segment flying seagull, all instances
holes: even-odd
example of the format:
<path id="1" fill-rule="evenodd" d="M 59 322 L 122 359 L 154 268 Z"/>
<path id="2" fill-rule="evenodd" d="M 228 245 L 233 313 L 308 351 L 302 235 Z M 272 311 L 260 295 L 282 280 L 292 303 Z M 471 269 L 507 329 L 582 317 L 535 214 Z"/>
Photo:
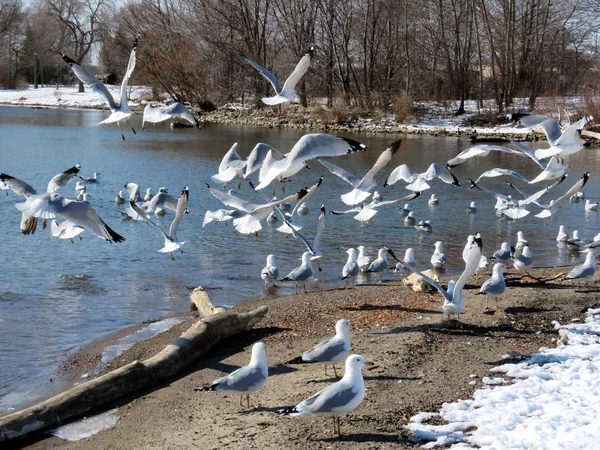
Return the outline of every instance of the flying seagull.
<path id="1" fill-rule="evenodd" d="M 323 165 L 333 174 L 350 184 L 354 189 L 340 197 L 345 204 L 352 206 L 359 204 L 371 195 L 370 190 L 374 188 L 377 184 L 374 179 L 375 175 L 387 165 L 398 150 L 402 141 L 398 140 L 393 143 L 385 150 L 381 154 L 372 168 L 367 173 L 364 177 L 360 179 L 347 171 L 335 165 L 321 159 L 318 161 Z"/>
<path id="2" fill-rule="evenodd" d="M 194 116 L 185 105 L 179 102 L 175 102 L 168 105 L 162 105 L 154 106 L 147 104 L 143 112 L 142 131 L 144 131 L 147 122 L 154 124 L 174 119 L 176 122 L 180 117 L 199 129 L 200 125 Z"/>
<path id="3" fill-rule="evenodd" d="M 421 192 L 430 188 L 429 184 L 426 182 L 432 180 L 437 177 L 448 184 L 452 184 L 456 186 L 460 186 L 458 179 L 453 175 L 449 168 L 437 163 L 433 163 L 429 166 L 428 170 L 422 173 L 413 173 L 405 163 L 395 168 L 390 174 L 384 183 L 384 187 L 395 184 L 397 181 L 402 180 L 409 183 L 405 188 L 415 192 Z"/>
<path id="4" fill-rule="evenodd" d="M 258 71 L 260 74 L 270 82 L 275 91 L 276 95 L 271 97 L 263 97 L 262 101 L 266 104 L 271 106 L 294 100 L 296 96 L 295 87 L 298 82 L 306 73 L 310 65 L 314 49 L 312 46 L 303 56 L 292 73 L 285 82 L 282 87 L 280 83 L 270 71 L 253 61 L 247 58 L 243 58 Z"/>
<path id="5" fill-rule="evenodd" d="M 128 105 L 127 98 L 127 92 L 128 82 L 136 65 L 137 38 L 136 38 L 131 52 L 126 72 L 123 78 L 121 89 L 120 104 L 117 104 L 105 85 L 101 82 L 87 69 L 63 53 L 59 52 L 64 61 L 68 63 L 79 80 L 95 92 L 103 96 L 111 111 L 111 115 L 106 119 L 98 123 L 101 124 L 116 123 L 121 131 L 121 139 L 126 140 L 120 128 L 121 122 L 127 122 L 135 135 L 136 132 L 129 122 L 129 117 L 133 114 Z"/>
<path id="6" fill-rule="evenodd" d="M 182 191 L 177 203 L 176 216 L 172 222 L 168 234 L 159 226 L 150 220 L 144 210 L 138 206 L 134 200 L 130 200 L 130 204 L 134 211 L 144 220 L 149 224 L 160 231 L 165 240 L 164 247 L 158 252 L 171 254 L 171 259 L 174 260 L 173 253 L 174 251 L 179 249 L 182 253 L 181 248 L 185 243 L 179 241 L 176 234 L 178 229 L 179 224 L 183 216 L 187 211 L 187 206 L 189 199 L 189 191 L 187 185 Z"/>

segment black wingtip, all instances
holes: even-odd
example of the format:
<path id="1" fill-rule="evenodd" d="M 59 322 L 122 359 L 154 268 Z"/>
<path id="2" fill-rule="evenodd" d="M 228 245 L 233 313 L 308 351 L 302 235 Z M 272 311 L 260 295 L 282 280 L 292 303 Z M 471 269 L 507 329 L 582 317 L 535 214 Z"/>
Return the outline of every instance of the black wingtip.
<path id="1" fill-rule="evenodd" d="M 66 63 L 67 63 L 72 67 L 73 64 L 78 64 L 77 62 L 68 56 L 61 52 L 58 52 Z"/>
<path id="2" fill-rule="evenodd" d="M 482 241 L 482 238 L 479 232 L 476 232 L 474 236 L 474 242 L 477 243 L 477 244 L 481 251 L 483 247 Z"/>
<path id="3" fill-rule="evenodd" d="M 397 152 L 401 145 L 402 141 L 402 139 L 399 139 L 391 144 L 389 148 L 391 152 L 392 156 Z"/>
<path id="4" fill-rule="evenodd" d="M 366 145 L 359 142 L 350 138 L 340 137 L 349 144 L 349 147 L 347 153 L 351 153 L 361 151 L 366 151 L 367 149 Z"/>
<path id="5" fill-rule="evenodd" d="M 311 46 L 305 53 L 305 55 L 310 55 L 312 57 L 314 54 L 315 47 L 313 46 Z"/>
<path id="6" fill-rule="evenodd" d="M 302 199 L 304 197 L 308 194 L 308 191 L 306 189 L 302 188 L 298 191 L 297 196 L 298 194 L 298 200 Z"/>
<path id="7" fill-rule="evenodd" d="M 478 188 L 476 189 L 481 189 L 473 180 L 469 178 L 468 180 L 470 183 L 469 189 Z"/>
<path id="8" fill-rule="evenodd" d="M 114 241 L 115 243 L 119 243 L 125 241 L 125 237 L 124 237 L 117 233 L 113 230 L 105 223 L 102 221 L 110 237 L 110 239 L 106 239 L 111 243 Z"/>
<path id="9" fill-rule="evenodd" d="M 215 391 L 217 385 L 210 385 L 212 386 L 204 387 L 199 387 L 192 389 L 196 392 L 204 392 Z"/>
<path id="10" fill-rule="evenodd" d="M 77 166 L 73 166 L 62 173 L 69 174 L 78 174 L 80 170 L 81 169 Z"/>
<path id="11" fill-rule="evenodd" d="M 326 209 L 324 204 L 322 204 L 320 208 L 320 214 L 324 214 L 326 213 Z"/>
<path id="12" fill-rule="evenodd" d="M 282 415 L 288 415 L 297 412 L 296 408 L 294 407 L 285 407 L 287 408 L 278 409 L 277 412 Z"/>

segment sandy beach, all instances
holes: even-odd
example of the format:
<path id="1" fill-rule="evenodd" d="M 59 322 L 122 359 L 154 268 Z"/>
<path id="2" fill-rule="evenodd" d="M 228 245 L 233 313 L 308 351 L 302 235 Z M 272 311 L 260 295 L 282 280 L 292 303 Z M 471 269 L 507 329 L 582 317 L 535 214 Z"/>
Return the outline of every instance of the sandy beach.
<path id="1" fill-rule="evenodd" d="M 563 323 L 582 318 L 586 309 L 600 301 L 597 278 L 584 289 L 559 281 L 540 283 L 530 278 L 509 273 L 507 291 L 496 308 L 494 298 L 490 303 L 491 310 L 485 311 L 485 297 L 475 295 L 485 275 L 473 276 L 466 290 L 465 311 L 459 321 L 444 321 L 441 312 L 441 295 L 414 293 L 396 281 L 316 292 L 301 294 L 248 301 L 234 308 L 244 312 L 263 304 L 270 308 L 267 317 L 253 330 L 221 342 L 201 360 L 195 362 L 181 375 L 104 409 L 118 408 L 118 422 L 113 428 L 74 443 L 43 434 L 10 444 L 15 448 L 118 449 L 261 448 L 415 448 L 408 440 L 412 436 L 403 427 L 413 415 L 421 411 L 437 411 L 443 403 L 471 397 L 491 368 L 537 351 L 540 347 L 556 345 L 557 333 L 551 321 Z M 322 365 L 287 365 L 283 364 L 333 333 L 334 324 L 341 317 L 351 322 L 352 352 L 364 355 L 376 364 L 363 369 L 367 393 L 364 402 L 353 412 L 342 418 L 342 438 L 335 437 L 330 417 L 283 418 L 276 411 L 281 407 L 293 405 L 335 380 L 330 374 L 326 378 Z M 270 376 L 265 386 L 253 397 L 250 409 L 239 407 L 239 396 L 226 393 L 193 392 L 195 387 L 208 385 L 215 379 L 248 362 L 250 345 L 260 340 L 266 344 Z M 139 343 L 108 365 L 106 371 L 155 354 L 188 327 L 194 318 L 150 340 Z M 63 369 L 76 378 L 96 365 L 103 349 L 114 336 L 81 350 Z M 567 272 L 567 268 L 535 269 L 534 275 L 545 279 Z"/>

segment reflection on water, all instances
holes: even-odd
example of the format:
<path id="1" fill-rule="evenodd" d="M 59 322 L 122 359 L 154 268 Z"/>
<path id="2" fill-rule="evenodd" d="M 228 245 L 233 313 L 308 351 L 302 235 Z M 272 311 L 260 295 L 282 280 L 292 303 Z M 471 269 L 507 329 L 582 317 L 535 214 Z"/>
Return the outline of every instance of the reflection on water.
<path id="1" fill-rule="evenodd" d="M 218 304 L 232 305 L 249 298 L 264 295 L 260 272 L 269 253 L 276 253 L 282 275 L 300 264 L 299 259 L 304 247 L 265 222 L 259 236 L 242 236 L 227 223 L 213 223 L 202 229 L 204 211 L 221 207 L 216 199 L 208 195 L 205 183 L 216 172 L 222 155 L 237 141 L 239 154 L 246 156 L 257 142 L 265 142 L 286 153 L 303 133 L 299 131 L 260 129 L 250 127 L 205 125 L 202 130 L 152 127 L 122 142 L 117 127 L 95 125 L 109 114 L 103 111 L 45 110 L 0 107 L 1 171 L 23 179 L 42 192 L 51 176 L 79 162 L 84 176 L 102 172 L 101 183 L 88 186 L 92 205 L 110 226 L 127 238 L 123 244 L 110 244 L 85 231 L 80 241 L 50 239 L 48 231 L 39 230 L 33 237 L 19 234 L 20 215 L 13 205 L 21 199 L 13 193 L 0 196 L 3 220 L 0 224 L 0 244 L 5 260 L 5 270 L 0 273 L 0 411 L 33 399 L 25 381 L 47 386 L 58 361 L 75 346 L 121 328 L 175 312 L 188 311 L 190 288 L 204 284 Z M 584 214 L 582 204 L 566 203 L 548 228 L 531 216 L 515 223 L 494 216 L 493 199 L 483 192 L 466 189 L 466 180 L 494 167 L 516 168 L 523 176 L 534 177 L 540 169 L 527 159 L 500 153 L 457 167 L 455 173 L 464 185 L 458 188 L 433 180 L 431 189 L 411 203 L 417 218 L 433 222 L 433 233 L 419 233 L 412 227 L 406 227 L 396 205 L 381 208 L 371 224 L 363 227 L 350 216 L 327 216 L 322 242 L 323 257 L 317 282 L 307 285 L 310 290 L 344 283 L 340 280 L 348 246 L 365 245 L 372 257 L 384 243 L 402 256 L 406 247 L 415 247 L 417 262 L 428 267 L 435 240 L 442 240 L 450 262 L 449 275 L 461 269 L 460 255 L 467 233 L 482 232 L 485 253 L 489 255 L 504 241 L 514 241 L 518 230 L 524 231 L 532 247 L 536 266 L 571 263 L 583 259 L 556 246 L 555 237 L 559 224 L 566 224 L 568 232 L 577 228 L 585 240 L 600 232 L 598 213 Z M 116 206 L 113 199 L 126 182 L 137 182 L 142 188 L 166 186 L 175 197 L 186 184 L 190 189 L 189 213 L 182 220 L 178 236 L 187 242 L 174 261 L 158 251 L 164 242 L 158 231 L 142 222 L 121 221 L 122 206 Z M 403 143 L 390 166 L 379 173 L 377 179 L 382 182 L 393 167 L 405 162 L 415 171 L 425 171 L 432 161 L 444 162 L 470 145 L 465 139 L 391 135 L 346 135 L 368 144 L 369 151 L 337 158 L 332 162 L 361 177 L 391 141 L 402 137 Z M 329 209 L 346 209 L 339 196 L 351 189 L 316 162 L 288 182 L 289 191 L 314 184 L 322 174 L 326 177 L 321 187 L 308 204 L 310 214 L 297 218 L 306 237 L 312 241 L 321 202 Z M 600 162 L 600 151 L 589 149 L 570 158 L 571 178 L 556 190 L 561 194 L 587 169 L 593 172 L 585 192 L 592 200 L 600 193 L 597 169 Z M 385 200 L 402 197 L 408 192 L 399 184 L 379 190 Z M 256 193 L 243 183 L 239 195 L 258 204 L 271 190 Z M 503 178 L 485 180 L 486 187 L 509 193 Z M 174 216 L 170 212 L 164 217 L 152 218 L 166 230 Z M 293 293 L 293 285 L 282 285 L 273 292 L 278 295 Z M 465 213 L 470 201 L 477 201 L 478 209 L 474 215 Z M 427 205 L 432 192 L 441 199 L 438 206 Z M 68 196 L 74 197 L 74 182 L 61 191 Z M 132 123 L 139 131 L 142 117 L 135 116 Z M 530 192 L 537 190 L 521 183 L 520 187 Z"/>

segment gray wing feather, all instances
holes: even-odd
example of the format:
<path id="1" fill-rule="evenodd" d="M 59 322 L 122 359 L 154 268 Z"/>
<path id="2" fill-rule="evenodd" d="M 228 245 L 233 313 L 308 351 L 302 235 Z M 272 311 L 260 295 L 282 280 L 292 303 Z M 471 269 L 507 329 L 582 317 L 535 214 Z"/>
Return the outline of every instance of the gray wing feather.
<path id="1" fill-rule="evenodd" d="M 282 87 L 280 83 L 274 75 L 268 70 L 262 66 L 255 62 L 247 58 L 244 58 L 245 60 L 257 70 L 258 70 L 261 75 L 271 83 L 273 87 L 277 94 L 281 93 Z"/>
<path id="2" fill-rule="evenodd" d="M 302 357 L 303 361 L 314 363 L 319 362 L 328 362 L 340 358 L 339 354 L 349 353 L 343 341 L 337 341 L 325 340 L 303 354 Z"/>

